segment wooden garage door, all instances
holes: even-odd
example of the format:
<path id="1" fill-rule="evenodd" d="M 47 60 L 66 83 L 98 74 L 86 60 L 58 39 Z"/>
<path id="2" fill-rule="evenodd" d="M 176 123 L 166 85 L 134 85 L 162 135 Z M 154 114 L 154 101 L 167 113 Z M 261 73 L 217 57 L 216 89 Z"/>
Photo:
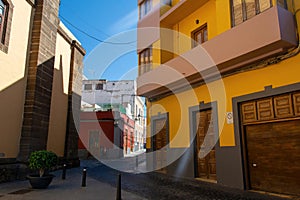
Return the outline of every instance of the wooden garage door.
<path id="1" fill-rule="evenodd" d="M 251 188 L 259 190 L 282 193 L 293 194 L 300 194 L 300 120 L 291 120 L 293 121 L 288 121 L 251 125 L 246 126 L 248 157 L 249 172 Z"/>
<path id="2" fill-rule="evenodd" d="M 167 147 L 166 149 L 167 141 L 167 123 L 166 125 L 167 120 L 165 119 L 154 120 L 155 125 L 155 129 L 154 142 L 155 160 L 156 168 L 162 171 L 166 171 L 166 168 L 165 168 L 167 161 Z"/>
<path id="3" fill-rule="evenodd" d="M 196 138 L 196 147 L 197 163 L 196 161 L 197 168 L 196 177 L 207 179 L 216 180 L 216 170 L 215 145 L 215 136 L 213 120 L 211 120 L 212 111 L 210 110 L 205 110 L 207 111 L 202 111 L 196 114 L 196 122 L 199 126 L 198 127 Z M 208 152 L 208 154 L 204 157 L 202 158 L 201 159 L 199 155 L 200 151 L 204 153 Z M 205 143 L 204 141 L 205 138 Z"/>
<path id="4" fill-rule="evenodd" d="M 245 145 L 249 184 L 251 189 L 261 190 L 278 193 L 293 194 L 300 195 L 300 120 L 299 115 L 300 97 L 300 93 L 295 93 L 285 94 L 244 103 L 241 106 L 243 122 L 243 128 L 245 139 Z"/>

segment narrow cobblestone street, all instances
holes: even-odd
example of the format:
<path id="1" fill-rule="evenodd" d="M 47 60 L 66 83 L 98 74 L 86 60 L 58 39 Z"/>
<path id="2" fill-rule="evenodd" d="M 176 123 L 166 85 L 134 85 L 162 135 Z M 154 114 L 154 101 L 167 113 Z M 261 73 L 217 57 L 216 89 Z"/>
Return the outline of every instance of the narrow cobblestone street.
<path id="1" fill-rule="evenodd" d="M 184 199 L 219 200 L 268 200 L 266 199 L 282 200 L 287 198 L 281 198 L 276 196 L 272 196 L 250 191 L 244 191 L 220 186 L 215 184 L 196 180 L 186 179 L 181 179 L 169 176 L 155 172 L 144 174 L 122 173 L 122 190 L 127 190 L 125 191 L 131 192 L 148 199 Z M 112 185 L 116 185 L 116 178 L 119 172 L 116 171 L 109 168 L 104 165 L 99 163 L 95 165 L 89 169 L 89 176 L 99 181 L 108 183 Z"/>

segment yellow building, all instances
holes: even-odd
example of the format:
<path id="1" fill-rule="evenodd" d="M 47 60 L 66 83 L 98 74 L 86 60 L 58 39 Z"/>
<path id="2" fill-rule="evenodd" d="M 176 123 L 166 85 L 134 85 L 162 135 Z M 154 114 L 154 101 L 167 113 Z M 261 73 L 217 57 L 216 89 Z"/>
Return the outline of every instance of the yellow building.
<path id="1" fill-rule="evenodd" d="M 77 145 L 78 137 L 75 125 L 79 120 L 75 114 L 80 111 L 81 80 L 82 62 L 85 51 L 73 35 L 58 19 L 59 0 L 46 0 L 42 1 L 26 0 L 0 0 L 0 67 L 1 71 L 0 88 L 0 122 L 1 126 L 0 153 L 0 182 L 11 180 L 23 175 L 24 166 L 30 153 L 35 150 L 46 149 L 55 152 L 58 156 L 78 165 Z"/>
<path id="2" fill-rule="evenodd" d="M 207 180 L 232 187 L 290 194 L 300 194 L 300 61 L 299 48 L 300 2 L 295 0 L 138 0 L 140 14 L 138 31 L 139 76 L 137 80 L 138 94 L 147 98 L 147 119 L 148 123 L 147 136 L 147 170 L 156 170 L 173 175 Z"/>

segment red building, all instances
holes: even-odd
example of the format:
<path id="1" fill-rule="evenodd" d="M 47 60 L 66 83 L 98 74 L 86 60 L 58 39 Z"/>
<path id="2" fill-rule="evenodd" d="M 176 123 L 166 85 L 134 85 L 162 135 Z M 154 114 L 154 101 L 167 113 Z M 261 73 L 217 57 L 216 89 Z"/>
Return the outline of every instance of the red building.
<path id="1" fill-rule="evenodd" d="M 109 111 L 86 112 L 81 112 L 80 118 L 80 122 L 79 141 L 78 145 L 80 157 L 86 157 L 91 155 L 98 159 L 102 159 L 117 158 L 123 157 L 124 153 L 128 153 L 133 150 L 134 144 L 134 120 L 130 119 L 127 115 L 116 111 L 108 110 Z"/>

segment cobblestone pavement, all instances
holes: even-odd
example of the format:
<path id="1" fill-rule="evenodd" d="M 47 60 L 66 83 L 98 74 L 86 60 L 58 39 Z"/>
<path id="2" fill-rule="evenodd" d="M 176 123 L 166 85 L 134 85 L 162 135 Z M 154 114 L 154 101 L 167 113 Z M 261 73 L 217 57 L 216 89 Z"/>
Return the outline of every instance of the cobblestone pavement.
<path id="1" fill-rule="evenodd" d="M 291 199 L 298 200 L 300 199 L 295 197 L 286 198 L 254 192 L 235 189 L 225 187 L 212 183 L 205 182 L 192 179 L 181 179 L 154 172 L 143 174 L 121 173 L 122 181 L 122 189 L 136 194 L 139 196 L 149 199 L 161 200 L 166 199 L 177 199 L 190 200 L 194 199 L 205 200 L 266 200 L 268 199 L 277 200 Z M 112 169 L 102 164 L 99 164 L 88 169 L 88 176 L 89 176 L 95 179 L 115 186 L 116 184 L 117 177 L 120 172 Z"/>
<path id="2" fill-rule="evenodd" d="M 0 200 L 38 200 L 42 199 L 49 200 L 55 200 L 59 199 L 70 200 L 96 200 L 100 199 L 107 200 L 116 199 L 117 189 L 117 179 L 120 172 L 110 168 L 95 160 L 86 160 L 81 162 L 81 168 L 67 169 L 67 177 L 65 181 L 61 179 L 62 170 L 54 172 L 55 178 L 48 189 L 42 190 L 31 189 L 29 185 L 28 181 L 17 181 L 0 184 Z M 282 198 L 254 192 L 234 189 L 220 186 L 216 184 L 204 182 L 192 179 L 180 179 L 153 172 L 145 174 L 121 173 L 122 185 L 122 200 L 144 200 L 148 199 L 161 200 L 167 199 L 176 200 L 191 200 L 195 199 L 204 200 L 264 200 L 270 199 L 275 200 L 300 200 L 296 198 Z M 87 166 L 87 187 L 81 187 L 82 175 L 82 169 Z M 125 163 L 121 160 L 119 164 L 125 164 L 129 160 L 124 159 Z"/>

